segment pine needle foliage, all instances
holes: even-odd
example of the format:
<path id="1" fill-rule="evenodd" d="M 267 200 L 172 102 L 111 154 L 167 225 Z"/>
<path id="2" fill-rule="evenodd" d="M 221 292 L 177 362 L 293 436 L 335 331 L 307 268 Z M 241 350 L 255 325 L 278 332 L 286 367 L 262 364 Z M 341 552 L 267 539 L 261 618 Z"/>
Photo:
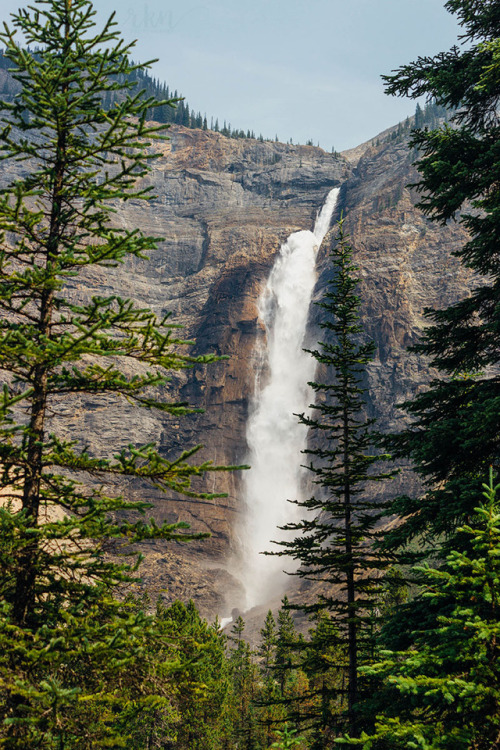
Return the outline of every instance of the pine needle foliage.
<path id="1" fill-rule="evenodd" d="M 443 600 L 438 612 L 454 602 L 448 615 L 439 614 L 431 624 L 415 631 L 411 649 L 404 652 L 384 652 L 384 660 L 366 669 L 381 682 L 377 698 L 383 708 L 377 717 L 375 731 L 349 743 L 369 750 L 396 750 L 410 748 L 430 750 L 490 750 L 498 746 L 500 734 L 500 691 L 499 646 L 500 626 L 498 616 L 500 600 L 500 512 L 497 495 L 500 485 L 495 486 L 491 470 L 489 483 L 484 485 L 483 502 L 475 510 L 474 519 L 460 530 L 469 539 L 468 552 L 453 550 L 447 555 L 446 564 L 440 570 L 427 566 L 418 569 L 424 584 L 422 596 L 430 601 Z"/>
<path id="2" fill-rule="evenodd" d="M 113 16 L 99 29 L 90 0 L 42 0 L 14 15 L 0 37 L 20 91 L 12 101 L 0 103 L 0 160 L 13 166 L 14 179 L 0 190 L 0 493 L 1 649 L 0 680 L 2 718 L 0 743 L 7 748 L 82 748 L 130 746 L 128 720 L 149 700 L 154 708 L 168 710 L 168 701 L 151 676 L 150 665 L 142 656 L 154 621 L 113 598 L 114 589 L 135 579 L 134 564 L 106 559 L 103 548 L 108 539 L 122 539 L 129 545 L 145 539 L 188 540 L 187 524 L 160 524 L 139 519 L 149 504 L 106 492 L 105 485 L 121 478 L 190 497 L 213 498 L 192 484 L 206 472 L 224 469 L 207 462 L 196 464 L 197 445 L 169 459 L 149 443 L 101 456 L 61 430 L 53 414 L 62 403 L 69 414 L 76 399 L 113 400 L 181 418 L 191 411 L 187 404 L 170 402 L 164 395 L 169 372 L 212 360 L 213 356 L 191 358 L 175 325 L 133 302 L 114 295 L 85 295 L 85 277 L 91 269 L 113 267 L 130 257 L 143 258 L 159 241 L 137 229 L 121 228 L 115 216 L 122 202 L 149 199 L 151 190 L 141 182 L 155 156 L 153 146 L 164 138 L 164 126 L 147 121 L 146 114 L 169 102 L 159 102 L 135 90 L 131 75 L 138 67 L 128 62 L 131 47 L 120 38 Z M 113 107 L 102 107 L 107 94 L 117 94 Z"/>
<path id="3" fill-rule="evenodd" d="M 300 608 L 310 612 L 324 610 L 334 613 L 339 630 L 331 629 L 332 637 L 347 641 L 347 663 L 339 664 L 339 668 L 347 672 L 347 708 L 349 727 L 355 727 L 355 705 L 359 697 L 358 682 L 358 667 L 367 654 L 366 643 L 376 594 L 380 586 L 380 570 L 386 563 L 383 557 L 374 554 L 370 543 L 376 538 L 375 525 L 382 509 L 371 498 L 369 485 L 392 475 L 376 471 L 375 464 L 385 457 L 374 453 L 373 421 L 365 416 L 363 376 L 374 351 L 374 344 L 361 342 L 362 331 L 359 321 L 360 299 L 356 292 L 358 281 L 352 258 L 352 249 L 345 235 L 341 219 L 336 243 L 331 252 L 332 277 L 321 301 L 317 303 L 323 312 L 321 327 L 327 335 L 310 353 L 324 369 L 325 381 L 309 383 L 318 398 L 311 408 L 311 415 L 299 414 L 299 420 L 318 436 L 318 445 L 303 451 L 311 459 L 306 467 L 314 476 L 313 483 L 318 486 L 318 492 L 307 500 L 294 502 L 308 512 L 308 516 L 298 522 L 288 524 L 285 529 L 299 533 L 292 541 L 280 543 L 287 549 L 282 554 L 290 555 L 301 563 L 296 575 L 303 578 L 322 581 L 332 593 L 322 593 L 317 603 Z"/>
<path id="4" fill-rule="evenodd" d="M 420 537 L 434 545 L 444 542 L 444 551 L 457 545 L 456 528 L 466 522 L 473 511 L 482 479 L 492 464 L 497 475 L 500 470 L 500 406 L 498 365 L 500 361 L 500 331 L 499 322 L 500 296 L 500 190 L 498 176 L 500 129 L 500 79 L 499 48 L 500 6 L 497 0 L 449 0 L 444 6 L 459 20 L 462 44 L 433 57 L 421 57 L 384 78 L 388 94 L 415 97 L 425 95 L 453 112 L 451 123 L 432 128 L 422 127 L 414 132 L 410 145 L 418 149 L 420 181 L 415 185 L 421 196 L 419 206 L 430 219 L 441 224 L 458 220 L 469 234 L 469 240 L 455 254 L 465 266 L 478 274 L 471 295 L 443 309 L 425 311 L 430 323 L 414 350 L 428 357 L 439 373 L 428 389 L 403 406 L 411 418 L 411 426 L 387 443 L 394 456 L 410 460 L 426 485 L 423 497 L 400 497 L 391 510 L 405 518 L 405 523 L 387 537 L 386 544 L 403 549 L 413 539 Z"/>

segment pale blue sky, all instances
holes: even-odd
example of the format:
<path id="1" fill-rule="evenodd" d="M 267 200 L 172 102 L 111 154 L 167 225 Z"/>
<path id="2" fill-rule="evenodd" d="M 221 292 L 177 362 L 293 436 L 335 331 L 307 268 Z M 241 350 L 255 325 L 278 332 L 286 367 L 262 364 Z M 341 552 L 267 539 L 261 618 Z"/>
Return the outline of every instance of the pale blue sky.
<path id="1" fill-rule="evenodd" d="M 329 151 L 332 146 L 340 150 L 356 146 L 414 111 L 414 102 L 384 96 L 380 75 L 423 55 L 432 55 L 448 48 L 457 41 L 458 28 L 454 18 L 444 10 L 444 0 L 209 0 L 147 0 L 141 3 L 136 0 L 95 0 L 95 8 L 104 15 L 116 10 L 120 28 L 127 40 L 138 38 L 135 58 L 142 60 L 158 57 L 152 73 L 179 90 L 196 110 L 229 122 L 235 127 L 253 130 L 264 135 L 303 143 L 310 138 Z M 19 0 L 0 0 L 1 21 L 20 6 Z"/>

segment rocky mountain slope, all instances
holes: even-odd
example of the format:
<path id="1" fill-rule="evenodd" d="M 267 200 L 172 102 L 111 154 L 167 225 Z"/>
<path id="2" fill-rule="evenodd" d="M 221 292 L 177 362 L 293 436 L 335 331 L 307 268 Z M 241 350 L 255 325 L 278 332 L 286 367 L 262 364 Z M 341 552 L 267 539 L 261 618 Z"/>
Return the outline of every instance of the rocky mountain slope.
<path id="1" fill-rule="evenodd" d="M 169 456 L 188 446 L 203 443 L 202 456 L 220 464 L 237 464 L 245 460 L 245 427 L 254 381 L 254 349 L 259 326 L 256 302 L 281 244 L 293 230 L 312 228 L 317 213 L 331 187 L 342 186 L 335 219 L 343 212 L 360 270 L 365 334 L 376 342 L 377 350 L 368 375 L 370 413 L 378 417 L 381 429 L 397 429 L 403 417 L 394 406 L 423 387 L 429 376 L 427 364 L 405 350 L 416 341 L 425 323 L 422 312 L 426 306 L 442 306 L 468 293 L 472 281 L 450 254 L 464 242 L 463 230 L 455 224 L 440 228 L 428 222 L 415 207 L 416 194 L 405 186 L 416 178 L 406 143 L 393 140 L 365 148 L 358 162 L 313 147 L 227 138 L 217 133 L 173 126 L 169 141 L 153 146 L 161 153 L 145 183 L 153 186 L 156 198 L 149 203 L 134 200 L 116 207 L 119 224 L 164 238 L 146 262 L 133 259 L 116 269 L 92 269 L 75 281 L 70 291 L 76 299 L 83 294 L 113 292 L 148 305 L 159 313 L 170 312 L 172 321 L 184 326 L 183 336 L 196 339 L 195 352 L 227 355 L 228 359 L 209 366 L 199 366 L 172 379 L 171 392 L 206 411 L 178 421 L 117 404 L 85 402 L 58 417 L 67 434 L 85 437 L 95 454 L 113 452 L 127 444 L 156 440 Z M 195 531 L 210 531 L 210 540 L 166 547 L 158 542 L 144 545 L 143 581 L 153 597 L 161 591 L 168 599 L 192 597 L 206 615 L 224 614 L 241 600 L 241 589 L 230 563 L 238 551 L 237 530 L 243 507 L 238 473 L 210 475 L 209 486 L 228 492 L 228 498 L 203 502 L 164 496 L 145 485 L 134 492 L 155 504 L 152 513 L 159 521 L 187 520 Z M 317 297 L 329 273 L 327 251 L 332 231 L 319 251 Z M 313 339 L 318 312 L 312 311 L 310 335 Z M 0 176 L 3 183 L 13 175 L 4 171 Z M 404 474 L 399 482 L 413 481 Z"/>

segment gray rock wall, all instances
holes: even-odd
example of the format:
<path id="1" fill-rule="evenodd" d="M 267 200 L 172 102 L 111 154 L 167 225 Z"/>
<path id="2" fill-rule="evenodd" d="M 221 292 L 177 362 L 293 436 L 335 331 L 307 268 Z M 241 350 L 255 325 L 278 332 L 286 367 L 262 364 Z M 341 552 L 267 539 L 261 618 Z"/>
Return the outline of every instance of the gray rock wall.
<path id="1" fill-rule="evenodd" d="M 200 456 L 221 464 L 239 463 L 245 458 L 245 426 L 253 385 L 253 354 L 258 326 L 256 301 L 281 244 L 293 230 L 312 228 L 316 214 L 331 187 L 343 185 L 336 218 L 342 209 L 360 270 L 363 322 L 366 336 L 376 341 L 377 353 L 368 373 L 369 413 L 378 417 L 381 429 L 398 429 L 405 417 L 394 406 L 422 388 L 430 375 L 427 364 L 405 349 L 418 339 L 425 322 L 422 309 L 427 306 L 443 306 L 468 293 L 472 281 L 451 255 L 465 240 L 460 226 L 436 227 L 415 210 L 416 195 L 405 186 L 416 179 L 405 144 L 393 142 L 366 149 L 357 165 L 314 147 L 229 139 L 219 134 L 171 127 L 171 140 L 152 147 L 161 154 L 143 185 L 152 185 L 155 199 L 117 204 L 116 223 L 163 238 L 147 261 L 132 259 L 115 269 L 87 269 L 67 290 L 77 300 L 89 294 L 117 293 L 154 309 L 158 314 L 171 313 L 172 322 L 184 325 L 183 336 L 196 339 L 195 352 L 227 355 L 230 359 L 172 376 L 170 393 L 205 409 L 205 413 L 177 420 L 108 400 L 80 400 L 57 419 L 65 433 L 89 442 L 95 454 L 106 454 L 130 443 L 157 441 L 167 456 L 200 442 L 205 446 Z M 153 515 L 159 520 L 188 520 L 195 531 L 211 531 L 210 541 L 168 548 L 158 543 L 144 545 L 143 579 L 153 596 L 162 590 L 167 598 L 193 597 L 206 615 L 224 611 L 226 594 L 231 602 L 238 598 L 238 585 L 227 566 L 238 545 L 234 530 L 243 505 L 236 473 L 209 476 L 208 487 L 227 491 L 228 498 L 205 502 L 168 497 L 144 485 L 127 491 L 154 504 Z M 320 297 L 329 272 L 326 241 L 319 257 L 316 298 Z M 311 311 L 311 336 L 314 341 L 318 310 Z M 1 182 L 13 176 L 4 164 Z M 404 473 L 399 484 L 413 481 Z"/>

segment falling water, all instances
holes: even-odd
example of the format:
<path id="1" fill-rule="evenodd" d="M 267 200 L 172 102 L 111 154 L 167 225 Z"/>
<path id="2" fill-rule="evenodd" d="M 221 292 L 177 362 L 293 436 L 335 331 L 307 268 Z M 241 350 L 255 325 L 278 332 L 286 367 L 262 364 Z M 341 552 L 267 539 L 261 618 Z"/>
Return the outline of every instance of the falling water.
<path id="1" fill-rule="evenodd" d="M 307 384 L 314 377 L 315 359 L 303 350 L 309 309 L 316 279 L 315 264 L 316 254 L 329 227 L 340 189 L 331 190 L 323 207 L 316 220 L 313 231 L 304 230 L 293 233 L 282 247 L 258 304 L 259 316 L 266 329 L 266 345 L 256 352 L 258 362 L 253 409 L 247 425 L 248 461 L 252 468 L 244 474 L 246 509 L 243 570 L 242 576 L 249 608 L 282 591 L 284 587 L 283 558 L 261 555 L 263 551 L 271 549 L 270 540 L 282 540 L 287 536 L 276 528 L 296 519 L 297 507 L 286 500 L 302 500 L 303 472 L 300 453 L 306 445 L 307 428 L 299 423 L 295 414 L 307 411 L 314 394 Z M 286 566 L 289 571 L 292 566 L 288 560 Z"/>

